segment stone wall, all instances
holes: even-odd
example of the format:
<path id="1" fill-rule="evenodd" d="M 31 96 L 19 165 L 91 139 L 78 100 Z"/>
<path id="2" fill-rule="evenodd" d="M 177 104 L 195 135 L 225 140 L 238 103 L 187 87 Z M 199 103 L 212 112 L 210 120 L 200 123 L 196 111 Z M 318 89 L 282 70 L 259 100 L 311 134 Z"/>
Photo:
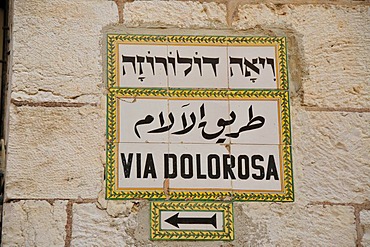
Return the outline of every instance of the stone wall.
<path id="1" fill-rule="evenodd" d="M 123 33 L 138 31 L 153 33 L 176 33 L 255 35 L 286 36 L 288 41 L 289 75 L 291 94 L 291 106 L 295 203 L 235 203 L 235 240 L 231 242 L 202 242 L 202 246 L 370 246 L 370 68 L 370 1 L 291 0 L 255 1 L 242 0 L 170 1 L 46 0 L 15 0 L 13 5 L 11 84 L 12 89 L 10 111 L 5 197 L 3 217 L 3 246 L 194 246 L 194 242 L 153 242 L 149 240 L 149 203 L 145 201 L 108 201 L 104 199 L 105 135 L 105 104 L 106 100 L 104 42 L 105 34 L 113 30 Z"/>

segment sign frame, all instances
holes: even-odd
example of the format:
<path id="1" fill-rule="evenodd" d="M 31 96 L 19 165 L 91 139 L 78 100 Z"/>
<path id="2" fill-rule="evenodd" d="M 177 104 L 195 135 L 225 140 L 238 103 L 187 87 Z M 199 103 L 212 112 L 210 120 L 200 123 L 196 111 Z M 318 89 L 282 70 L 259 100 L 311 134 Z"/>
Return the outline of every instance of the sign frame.
<path id="1" fill-rule="evenodd" d="M 107 198 L 112 199 L 137 199 L 139 198 L 146 199 L 197 200 L 218 200 L 228 198 L 235 201 L 293 201 L 293 181 L 291 161 L 291 145 L 289 106 L 289 94 L 287 91 L 275 90 L 196 90 L 176 89 L 172 90 L 158 89 L 117 88 L 110 90 L 108 98 L 107 137 L 107 165 L 106 169 L 107 191 Z M 167 193 L 163 190 L 142 191 L 138 190 L 134 190 L 126 191 L 117 189 L 116 173 L 118 162 L 117 127 L 117 104 L 118 98 L 124 96 L 147 97 L 180 97 L 207 98 L 252 99 L 256 100 L 261 99 L 274 99 L 278 100 L 280 106 L 281 126 L 282 126 L 281 137 L 282 145 L 280 145 L 282 173 L 283 175 L 283 185 L 284 191 L 281 193 L 243 193 L 231 191 L 227 192 L 215 191 L 211 192 L 193 191 L 171 191 Z"/>
<path id="2" fill-rule="evenodd" d="M 174 241 L 181 240 L 205 240 L 218 241 L 216 240 L 230 241 L 234 240 L 234 229 L 233 208 L 233 204 L 230 202 L 189 202 L 191 201 L 183 202 L 156 201 L 158 202 L 151 202 L 150 212 L 151 216 L 150 227 L 150 240 L 170 240 Z M 184 230 L 180 229 L 176 230 L 167 230 L 161 229 L 161 211 L 168 211 L 187 212 L 202 211 L 206 212 L 213 211 L 221 211 L 223 215 L 223 221 L 224 223 L 222 231 L 218 230 Z"/>
<path id="3" fill-rule="evenodd" d="M 245 36 L 211 36 L 203 35 L 205 36 L 189 35 L 152 35 L 122 34 L 107 34 L 107 82 L 108 88 L 115 88 L 119 87 L 118 82 L 117 70 L 118 62 L 118 48 L 119 44 L 157 44 L 164 45 L 168 44 L 189 45 L 216 45 L 225 46 L 229 45 L 238 46 L 275 46 L 276 51 L 278 79 L 278 84 L 277 89 L 282 90 L 289 90 L 286 44 L 286 38 L 284 37 Z"/>
<path id="4" fill-rule="evenodd" d="M 202 200 L 213 201 L 217 200 L 246 201 L 294 202 L 291 148 L 290 111 L 287 72 L 287 65 L 285 37 L 251 37 L 229 36 L 187 36 L 179 35 L 175 36 L 155 35 L 127 35 L 113 34 L 107 36 L 108 41 L 107 48 L 108 55 L 107 66 L 107 78 L 109 90 L 107 97 L 107 146 L 106 150 L 107 158 L 105 175 L 106 181 L 106 198 L 119 200 L 142 199 L 161 200 L 165 199 L 176 200 Z M 117 134 L 118 130 L 117 121 L 117 102 L 120 97 L 140 97 L 147 98 L 164 97 L 169 99 L 173 98 L 220 99 L 243 100 L 262 100 L 271 99 L 279 101 L 279 113 L 281 124 L 281 142 L 279 146 L 281 161 L 281 166 L 282 192 L 270 193 L 254 191 L 245 192 L 231 191 L 214 191 L 210 192 L 198 191 L 176 191 L 152 190 L 148 191 L 136 190 L 123 191 L 117 189 L 117 175 L 118 155 Z M 185 44 L 202 44 L 207 45 L 208 43 L 220 45 L 234 44 L 241 45 L 275 45 L 276 47 L 279 67 L 278 72 L 278 89 L 270 90 L 238 89 L 188 89 L 178 88 L 174 89 L 170 88 L 140 88 L 118 87 L 117 81 L 118 61 L 117 63 L 118 45 L 124 43 L 166 43 L 171 42 Z"/>

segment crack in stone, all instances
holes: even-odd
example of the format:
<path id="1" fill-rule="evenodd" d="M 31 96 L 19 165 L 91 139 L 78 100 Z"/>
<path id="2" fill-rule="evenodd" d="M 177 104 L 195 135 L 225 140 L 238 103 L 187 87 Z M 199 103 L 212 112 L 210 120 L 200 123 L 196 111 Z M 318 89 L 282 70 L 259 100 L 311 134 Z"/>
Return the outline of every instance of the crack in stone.
<path id="1" fill-rule="evenodd" d="M 354 209 L 354 215 L 356 232 L 357 236 L 356 237 L 356 242 L 355 240 L 356 247 L 362 247 L 362 241 L 364 234 L 363 228 L 361 227 L 360 216 L 360 212 L 363 210 L 370 210 L 370 201 L 366 201 L 363 203 L 334 203 L 326 201 L 322 202 L 312 202 L 307 205 L 322 205 L 323 207 L 328 206 L 344 206 L 353 207 Z"/>
<path id="2" fill-rule="evenodd" d="M 63 98 L 60 100 L 75 100 L 83 96 L 101 96 L 105 94 L 97 93 L 82 93 L 72 96 L 67 96 L 60 93 L 57 93 L 51 90 L 43 89 L 38 89 L 38 91 L 36 92 L 28 92 L 24 90 L 18 90 L 13 92 L 15 95 L 16 96 L 12 99 L 19 101 L 29 101 L 26 99 L 22 99 L 22 97 L 25 98 L 27 98 L 33 102 L 32 99 L 33 96 L 37 96 L 41 93 L 50 93 L 52 97 L 59 98 Z M 22 92 L 25 95 L 21 95 Z"/>
<path id="3" fill-rule="evenodd" d="M 336 108 L 328 107 L 322 107 L 308 106 L 304 106 L 304 109 L 308 111 L 312 111 L 327 112 L 352 112 L 363 113 L 370 112 L 370 108 L 359 108 L 341 107 Z"/>
<path id="4" fill-rule="evenodd" d="M 70 102 L 40 102 L 24 101 L 20 101 L 13 99 L 11 99 L 11 103 L 19 107 L 25 106 L 36 107 L 74 107 L 93 106 L 98 106 L 98 103 L 90 103 Z"/>
<path id="5" fill-rule="evenodd" d="M 124 4 L 127 2 L 132 2 L 135 0 L 114 0 L 115 4 L 116 3 L 118 10 L 119 19 L 119 23 L 124 23 Z"/>
<path id="6" fill-rule="evenodd" d="M 65 228 L 66 233 L 65 242 L 65 247 L 69 247 L 71 246 L 72 236 L 72 230 L 73 212 L 73 201 L 71 200 L 69 200 L 67 204 L 66 209 L 67 218 Z"/>

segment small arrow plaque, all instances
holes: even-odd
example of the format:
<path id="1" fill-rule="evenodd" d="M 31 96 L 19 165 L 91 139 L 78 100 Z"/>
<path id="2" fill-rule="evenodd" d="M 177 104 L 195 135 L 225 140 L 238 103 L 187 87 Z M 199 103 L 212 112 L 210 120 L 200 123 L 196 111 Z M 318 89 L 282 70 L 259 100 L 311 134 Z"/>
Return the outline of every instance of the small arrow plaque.
<path id="1" fill-rule="evenodd" d="M 151 239 L 156 240 L 233 240 L 233 230 L 232 203 L 216 202 L 152 202 L 151 207 Z"/>
<path id="2" fill-rule="evenodd" d="M 213 211 L 207 212 L 209 211 L 192 211 L 188 212 L 170 211 L 161 211 L 161 219 L 164 219 L 164 222 L 161 221 L 162 229 L 166 228 L 171 229 L 174 227 L 178 229 L 183 229 L 204 230 L 222 230 L 223 221 L 221 212 Z M 173 216 L 166 217 L 168 214 Z M 171 225 L 170 228 L 167 224 Z"/>

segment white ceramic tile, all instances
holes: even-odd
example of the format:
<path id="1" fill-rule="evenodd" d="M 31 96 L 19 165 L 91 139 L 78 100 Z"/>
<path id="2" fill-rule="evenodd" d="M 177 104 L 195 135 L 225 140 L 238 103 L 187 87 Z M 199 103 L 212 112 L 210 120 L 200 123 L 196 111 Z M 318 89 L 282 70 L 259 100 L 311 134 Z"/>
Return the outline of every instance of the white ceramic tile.
<path id="1" fill-rule="evenodd" d="M 162 230 L 199 230 L 218 231 L 222 231 L 224 227 L 224 220 L 222 211 L 161 211 L 160 216 L 161 222 L 160 222 Z M 208 223 L 192 223 L 192 218 L 200 219 L 204 219 L 204 222 Z M 175 223 L 170 224 L 174 221 Z"/>
<path id="2" fill-rule="evenodd" d="M 231 177 L 224 174 L 224 155 L 228 155 L 228 150 L 224 145 L 214 144 L 169 144 L 169 160 L 168 164 L 169 177 L 174 177 L 170 179 L 170 190 L 209 191 L 218 190 L 225 191 L 230 191 L 231 187 Z"/>
<path id="3" fill-rule="evenodd" d="M 163 166 L 164 162 L 164 156 L 168 151 L 168 144 L 135 143 L 119 143 L 118 146 L 117 163 L 118 171 L 118 187 L 121 189 L 139 189 L 144 190 L 156 189 L 163 190 L 164 174 Z M 124 170 L 124 163 L 126 168 Z"/>
<path id="4" fill-rule="evenodd" d="M 193 45 L 189 46 L 180 46 L 168 45 L 168 56 L 175 58 L 175 71 L 173 68 L 169 69 L 169 86 L 173 88 L 228 88 L 227 67 L 227 46 L 197 46 Z"/>
<path id="5" fill-rule="evenodd" d="M 237 179 L 232 181 L 232 187 L 235 192 L 264 192 L 277 192 L 282 191 L 283 169 L 279 150 L 282 145 L 243 145 L 231 144 L 231 152 L 234 157 L 235 155 L 235 175 Z"/>
<path id="6" fill-rule="evenodd" d="M 173 100 L 169 99 L 169 110 L 175 117 L 175 123 L 170 133 L 169 139 L 171 143 L 218 143 L 225 144 L 229 143 L 229 138 L 224 135 L 230 132 L 230 125 L 222 124 L 222 120 L 231 121 L 232 119 L 228 112 L 229 104 L 227 100 L 181 100 Z"/>
<path id="7" fill-rule="evenodd" d="M 118 69 L 118 78 L 120 87 L 144 87 L 148 88 L 157 87 L 163 88 L 167 87 L 168 62 L 167 59 L 167 45 L 150 45 L 128 44 L 119 44 Z"/>
<path id="8" fill-rule="evenodd" d="M 167 99 L 156 99 L 134 98 L 120 98 L 119 101 L 118 117 L 119 121 L 117 122 L 119 139 L 118 142 L 130 142 L 153 143 L 167 143 L 169 133 L 167 129 L 172 125 L 168 112 L 168 103 Z"/>
<path id="9" fill-rule="evenodd" d="M 231 143 L 248 144 L 280 144 L 279 129 L 280 129 L 279 118 L 279 103 L 275 100 L 230 100 L 230 111 L 236 113 L 236 121 L 229 127 L 231 128 L 230 139 Z"/>
<path id="10" fill-rule="evenodd" d="M 229 80 L 229 88 L 268 89 L 277 89 L 277 60 L 275 56 L 275 46 L 228 46 Z"/>

